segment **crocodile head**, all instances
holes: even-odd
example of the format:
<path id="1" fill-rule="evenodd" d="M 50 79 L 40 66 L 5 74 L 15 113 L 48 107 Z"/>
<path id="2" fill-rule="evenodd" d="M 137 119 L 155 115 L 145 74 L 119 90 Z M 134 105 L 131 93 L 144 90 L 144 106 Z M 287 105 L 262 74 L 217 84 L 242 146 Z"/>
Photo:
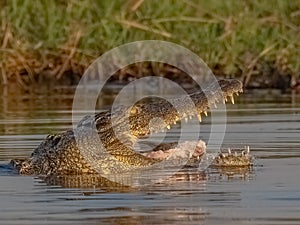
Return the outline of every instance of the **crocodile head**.
<path id="1" fill-rule="evenodd" d="M 212 107 L 216 107 L 216 103 L 226 103 L 229 99 L 234 105 L 234 95 L 239 95 L 240 92 L 243 92 L 243 85 L 239 80 L 233 79 L 227 79 L 225 80 L 220 80 L 204 89 L 176 99 L 164 100 L 160 100 L 148 103 L 144 103 L 136 104 L 131 107 L 127 108 L 122 107 L 116 110 L 112 113 L 106 112 L 96 115 L 95 119 L 98 131 L 107 131 L 113 126 L 116 134 L 120 137 L 130 137 L 129 139 L 134 140 L 137 138 L 142 138 L 152 133 L 162 132 L 166 129 L 170 129 L 172 125 L 182 120 L 187 120 L 192 117 L 196 116 L 201 123 L 203 115 L 207 115 L 207 111 Z"/>
<path id="2" fill-rule="evenodd" d="M 207 111 L 212 107 L 216 107 L 216 103 L 225 103 L 229 100 L 234 104 L 234 96 L 243 91 L 241 81 L 234 79 L 225 79 L 212 84 L 205 89 L 194 92 L 190 94 L 175 99 L 161 100 L 145 103 L 139 103 L 129 107 L 122 106 L 115 108 L 115 110 L 101 112 L 93 116 L 88 116 L 79 122 L 78 127 L 81 137 L 92 136 L 90 135 L 82 134 L 82 128 L 87 127 L 95 126 L 103 147 L 105 148 L 105 153 L 107 152 L 111 155 L 127 165 L 136 166 L 147 166 L 156 162 L 157 160 L 147 158 L 135 152 L 133 146 L 139 138 L 144 138 L 150 134 L 160 132 L 171 128 L 171 126 L 181 120 L 187 120 L 196 115 L 201 123 L 202 114 L 207 115 Z M 95 136 L 84 143 L 83 149 L 89 148 L 92 144 L 95 148 L 103 152 L 99 147 L 99 144 L 95 142 Z"/>

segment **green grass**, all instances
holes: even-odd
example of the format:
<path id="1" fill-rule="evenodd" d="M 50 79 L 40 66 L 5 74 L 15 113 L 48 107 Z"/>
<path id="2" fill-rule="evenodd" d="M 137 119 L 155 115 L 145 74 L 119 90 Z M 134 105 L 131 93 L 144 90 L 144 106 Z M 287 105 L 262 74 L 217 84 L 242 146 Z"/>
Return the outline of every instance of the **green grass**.
<path id="1" fill-rule="evenodd" d="M 156 0 L 140 1 L 141 5 L 135 5 L 139 0 L 122 1 L 88 0 L 84 1 L 74 0 L 67 1 L 59 0 L 48 1 L 44 0 L 35 1 L 29 0 L 7 0 L 0 2 L 1 11 L 0 54 L 0 63 L 2 74 L 2 81 L 18 80 L 21 84 L 25 79 L 23 73 L 28 75 L 29 82 L 37 75 L 47 71 L 57 77 L 66 76 L 65 71 L 70 70 L 76 73 L 82 73 L 92 60 L 112 48 L 131 41 L 150 39 L 164 40 L 174 42 L 189 48 L 197 54 L 212 68 L 218 68 L 219 72 L 225 76 L 246 76 L 254 72 L 257 63 L 268 62 L 280 70 L 286 70 L 289 74 L 296 75 L 300 70 L 300 0 L 247 0 L 243 1 L 229 0 Z"/>

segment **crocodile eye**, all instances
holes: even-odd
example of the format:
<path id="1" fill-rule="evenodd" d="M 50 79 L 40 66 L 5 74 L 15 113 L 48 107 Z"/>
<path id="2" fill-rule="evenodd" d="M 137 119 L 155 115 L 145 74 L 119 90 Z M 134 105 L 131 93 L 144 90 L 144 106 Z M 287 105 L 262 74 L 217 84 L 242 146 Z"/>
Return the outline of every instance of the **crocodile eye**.
<path id="1" fill-rule="evenodd" d="M 140 113 L 142 110 L 140 106 L 139 105 L 135 105 L 133 106 L 132 106 L 130 110 L 130 114 L 133 115 Z"/>

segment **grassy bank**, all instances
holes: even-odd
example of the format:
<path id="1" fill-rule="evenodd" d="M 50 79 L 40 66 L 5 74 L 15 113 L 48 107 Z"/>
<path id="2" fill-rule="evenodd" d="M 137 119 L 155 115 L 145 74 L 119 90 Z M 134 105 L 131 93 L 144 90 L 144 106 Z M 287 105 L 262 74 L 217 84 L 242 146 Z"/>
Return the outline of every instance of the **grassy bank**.
<path id="1" fill-rule="evenodd" d="M 246 84 L 254 77 L 261 79 L 266 72 L 270 77 L 274 74 L 282 74 L 296 77 L 300 70 L 300 0 L 294 0 L 247 0 L 243 1 L 229 0 L 224 1 L 216 0 L 162 0 L 96 1 L 92 0 L 82 1 L 73 0 L 67 1 L 56 0 L 50 1 L 42 0 L 38 1 L 26 0 L 8 0 L 0 2 L 1 12 L 0 53 L 1 83 L 17 82 L 23 86 L 36 82 L 40 76 L 48 76 L 57 79 L 67 79 L 70 74 L 82 74 L 84 70 L 93 60 L 106 51 L 121 44 L 136 40 L 155 39 L 170 41 L 185 46 L 196 53 L 217 73 L 226 76 L 233 76 L 242 77 Z"/>

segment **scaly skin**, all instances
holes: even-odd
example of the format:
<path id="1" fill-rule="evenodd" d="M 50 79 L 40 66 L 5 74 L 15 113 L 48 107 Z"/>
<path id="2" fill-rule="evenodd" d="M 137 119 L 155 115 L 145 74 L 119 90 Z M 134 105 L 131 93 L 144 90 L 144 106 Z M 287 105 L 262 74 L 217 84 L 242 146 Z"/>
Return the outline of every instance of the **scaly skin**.
<path id="1" fill-rule="evenodd" d="M 183 119 L 197 115 L 200 122 L 202 114 L 206 114 L 210 107 L 217 102 L 225 102 L 229 97 L 233 103 L 233 94 L 237 94 L 242 91 L 242 83 L 234 79 L 218 81 L 221 88 L 220 90 L 217 84 L 213 84 L 203 91 L 199 91 L 177 99 L 172 99 L 169 103 L 162 101 L 135 105 L 132 107 L 120 107 L 113 112 L 107 111 L 99 113 L 94 116 L 87 116 L 82 119 L 75 130 L 70 130 L 54 135 L 50 135 L 36 148 L 28 159 L 15 159 L 11 161 L 12 166 L 21 174 L 38 175 L 61 175 L 100 174 L 95 169 L 95 165 L 105 173 L 107 167 L 116 169 L 107 172 L 119 173 L 122 171 L 128 171 L 150 166 L 162 160 L 158 157 L 153 157 L 137 153 L 133 149 L 133 145 L 138 138 L 142 138 L 154 132 L 158 132 L 166 128 L 170 129 L 170 126 Z M 214 160 L 215 166 L 247 166 L 251 164 L 251 157 L 247 154 L 234 155 L 230 154 L 224 155 L 224 154 Z M 79 149 L 74 136 L 76 135 L 81 145 L 89 152 L 97 150 L 107 153 L 96 159 L 93 165 L 89 164 Z M 164 122 L 153 123 L 151 119 L 160 117 Z M 189 97 L 193 102 L 196 107 L 191 107 L 191 104 L 187 104 Z M 180 109 L 175 109 L 172 104 L 180 105 Z M 195 158 L 199 161 L 201 154 L 197 154 Z M 101 141 L 103 146 L 99 146 L 98 137 Z"/>

